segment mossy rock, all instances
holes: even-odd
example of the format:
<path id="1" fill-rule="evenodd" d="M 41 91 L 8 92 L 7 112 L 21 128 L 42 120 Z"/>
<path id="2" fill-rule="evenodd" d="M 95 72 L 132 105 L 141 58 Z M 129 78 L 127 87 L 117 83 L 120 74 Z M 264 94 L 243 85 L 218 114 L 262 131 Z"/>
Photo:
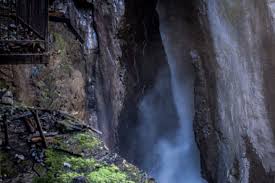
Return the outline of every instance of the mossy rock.
<path id="1" fill-rule="evenodd" d="M 60 53 L 63 59 L 64 56 L 65 58 L 66 48 L 66 42 L 62 35 L 62 34 L 55 32 L 54 31 L 53 36 L 55 43 L 55 48 L 60 51 Z"/>
<path id="2" fill-rule="evenodd" d="M 89 155 L 94 151 L 100 146 L 103 146 L 103 142 L 92 134 L 88 132 L 82 132 L 78 133 L 74 133 L 70 135 L 66 135 L 59 137 L 55 138 L 53 142 L 53 145 L 57 146 L 57 147 L 73 153 L 85 156 L 87 154 Z"/>
<path id="3" fill-rule="evenodd" d="M 121 171 L 117 166 L 113 165 L 108 165 L 104 163 L 99 162 L 92 158 L 74 157 L 74 156 L 59 152 L 53 149 L 48 149 L 45 154 L 46 158 L 45 162 L 49 169 L 49 170 L 45 176 L 35 178 L 33 182 L 36 183 L 44 183 L 48 182 L 65 183 L 71 183 L 75 178 L 80 177 L 85 177 L 89 183 L 135 183 L 131 180 L 130 180 L 126 172 Z"/>
<path id="4" fill-rule="evenodd" d="M 88 183 L 141 183 L 146 182 L 146 176 L 137 168 L 129 163 L 118 155 L 110 152 L 101 139 L 101 135 L 88 128 L 76 119 L 64 113 L 60 112 L 44 110 L 38 111 L 39 116 L 46 116 L 41 122 L 44 130 L 49 134 L 46 138 L 47 144 L 47 149 L 43 148 L 40 143 L 33 142 L 31 146 L 22 139 L 14 139 L 13 146 L 15 147 L 22 144 L 22 153 L 25 158 L 19 158 L 15 154 L 19 152 L 13 150 L 5 151 L 0 150 L 0 180 L 4 180 L 4 182 L 23 182 L 46 183 L 71 183 L 79 180 L 83 180 Z M 1 110 L 5 111 L 10 110 L 14 114 L 24 114 L 35 109 L 24 106 L 9 106 L 3 105 Z M 64 124 L 69 124 L 71 130 L 59 130 L 60 121 Z M 13 139 L 15 136 L 9 136 Z M 14 142 L 18 140 L 18 144 Z"/>
<path id="5" fill-rule="evenodd" d="M 88 176 L 88 178 L 89 182 L 94 183 L 134 183 L 133 181 L 129 180 L 129 179 L 126 173 L 122 172 L 117 166 L 113 165 L 109 166 L 104 166 L 95 171 L 90 173 Z"/>

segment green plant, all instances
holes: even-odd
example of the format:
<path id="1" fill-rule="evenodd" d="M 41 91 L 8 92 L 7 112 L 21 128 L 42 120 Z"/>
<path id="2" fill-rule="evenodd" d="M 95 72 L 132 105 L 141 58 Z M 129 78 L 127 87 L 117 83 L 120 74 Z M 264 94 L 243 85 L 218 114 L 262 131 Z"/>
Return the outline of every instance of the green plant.
<path id="1" fill-rule="evenodd" d="M 93 172 L 88 175 L 88 178 L 89 182 L 94 183 L 135 183 L 132 181 L 128 180 L 128 179 L 127 175 L 119 170 L 119 168 L 114 165 L 110 166 L 105 166 L 100 168 L 96 171 Z"/>

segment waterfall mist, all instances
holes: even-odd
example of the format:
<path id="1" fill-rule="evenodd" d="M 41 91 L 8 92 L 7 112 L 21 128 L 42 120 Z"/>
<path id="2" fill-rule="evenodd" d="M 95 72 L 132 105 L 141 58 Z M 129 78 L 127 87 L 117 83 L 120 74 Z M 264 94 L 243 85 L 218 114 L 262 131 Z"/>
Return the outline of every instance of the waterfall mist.
<path id="1" fill-rule="evenodd" d="M 167 3 L 172 7 L 167 6 L 159 1 L 158 11 L 160 15 L 160 29 L 169 67 L 162 70 L 158 77 L 155 85 L 140 102 L 139 109 L 139 118 L 140 126 L 138 130 L 139 137 L 140 155 L 142 159 L 141 167 L 145 169 L 155 177 L 159 183 L 178 183 L 182 182 L 187 183 L 200 183 L 205 181 L 201 178 L 200 169 L 200 161 L 199 154 L 195 140 L 193 129 L 194 105 L 194 73 L 190 59 L 190 54 L 185 47 L 184 42 L 180 39 L 181 35 L 184 31 L 184 25 L 181 24 L 181 17 L 177 16 L 177 12 L 173 6 L 178 6 L 171 1 Z M 174 14 L 171 14 L 173 10 Z"/>

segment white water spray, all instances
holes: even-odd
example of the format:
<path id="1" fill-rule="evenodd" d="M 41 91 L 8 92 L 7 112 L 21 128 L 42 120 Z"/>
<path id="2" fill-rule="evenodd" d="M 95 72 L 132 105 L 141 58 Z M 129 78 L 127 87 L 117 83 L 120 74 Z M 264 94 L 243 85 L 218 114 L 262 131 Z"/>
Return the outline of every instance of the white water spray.
<path id="1" fill-rule="evenodd" d="M 140 112 L 139 116 L 141 124 L 140 131 L 144 151 L 146 151 L 143 166 L 148 171 L 161 183 L 199 183 L 206 182 L 201 178 L 200 167 L 200 161 L 199 154 L 195 140 L 193 128 L 194 106 L 194 77 L 193 68 L 190 60 L 185 59 L 187 54 L 183 43 L 180 38 L 184 28 L 177 17 L 166 17 L 165 12 L 159 12 L 160 14 L 164 13 L 160 21 L 160 29 L 169 67 L 169 71 L 163 71 L 160 75 L 153 89 L 145 96 L 140 105 Z M 168 109 L 169 99 L 174 105 L 173 113 Z M 176 118 L 170 118 L 173 114 L 177 116 Z M 175 128 L 168 128 L 169 124 Z"/>

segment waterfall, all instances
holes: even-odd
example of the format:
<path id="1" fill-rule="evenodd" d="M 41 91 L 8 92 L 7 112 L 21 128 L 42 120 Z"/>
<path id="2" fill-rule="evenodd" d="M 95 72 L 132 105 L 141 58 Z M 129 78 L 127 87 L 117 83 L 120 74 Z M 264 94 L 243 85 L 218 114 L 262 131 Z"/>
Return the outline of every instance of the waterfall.
<path id="1" fill-rule="evenodd" d="M 184 43 L 180 38 L 183 31 L 184 33 L 184 27 L 180 22 L 180 17 L 166 17 L 170 13 L 159 11 L 161 19 L 160 22 L 160 30 L 167 58 L 169 68 L 164 68 L 159 75 L 155 85 L 142 100 L 139 106 L 139 115 L 140 127 L 138 131 L 140 135 L 139 144 L 143 158 L 141 167 L 145 169 L 155 177 L 159 183 L 197 183 L 206 182 L 201 178 L 200 169 L 200 161 L 199 154 L 195 140 L 193 129 L 194 105 L 194 75 L 192 65 L 190 60 L 186 59 L 186 54 L 191 54 L 186 52 Z M 166 8 L 173 11 L 173 8 Z"/>

